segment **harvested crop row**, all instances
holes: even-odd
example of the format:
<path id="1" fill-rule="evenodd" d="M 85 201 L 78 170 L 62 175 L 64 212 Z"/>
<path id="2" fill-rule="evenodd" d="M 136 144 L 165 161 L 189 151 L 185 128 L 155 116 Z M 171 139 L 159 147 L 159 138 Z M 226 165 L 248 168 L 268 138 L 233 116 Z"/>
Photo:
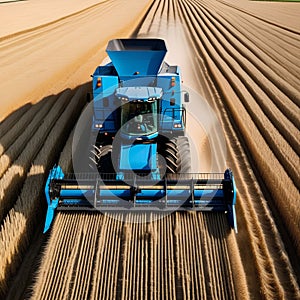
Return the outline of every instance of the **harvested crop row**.
<path id="1" fill-rule="evenodd" d="M 201 295 L 203 300 L 211 295 L 224 299 L 235 299 L 235 293 L 232 281 L 232 271 L 229 263 L 227 243 L 227 223 L 225 215 L 214 216 L 209 214 L 187 214 L 175 213 L 155 221 L 151 222 L 152 217 L 157 220 L 157 216 L 151 216 L 144 214 L 130 214 L 109 216 L 98 213 L 65 213 L 59 212 L 56 217 L 47 248 L 43 258 L 39 273 L 47 276 L 39 276 L 33 290 L 33 299 L 57 298 L 82 299 L 181 299 L 185 297 L 197 298 Z M 210 237 L 213 231 L 215 236 Z"/>
<path id="2" fill-rule="evenodd" d="M 14 162 L 6 172 L 0 180 L 0 220 L 2 221 L 8 212 L 13 206 L 16 200 L 23 183 L 26 177 L 26 175 L 35 157 L 43 145 L 47 136 L 57 120 L 60 115 L 65 108 L 68 102 L 71 92 L 70 90 L 67 90 L 58 98 L 51 110 L 45 119 L 43 123 L 33 135 L 23 150 L 20 155 Z"/>
<path id="3" fill-rule="evenodd" d="M 55 162 L 64 143 L 83 107 L 85 100 L 85 89 L 81 87 L 72 98 L 66 98 L 68 104 L 66 109 L 62 112 L 57 110 L 56 113 L 61 113 L 59 118 L 49 133 L 45 141 L 43 141 L 43 145 L 33 162 L 17 201 L 4 220 L 0 233 L 1 252 L 0 254 L 3 259 L 1 261 L 0 287 L 0 293 L 5 295 L 8 280 L 18 267 L 33 235 L 37 220 L 41 218 L 41 213 L 44 206 L 42 202 L 43 196 L 45 177 L 49 170 Z M 71 93 L 66 94 L 71 97 Z"/>
<path id="4" fill-rule="evenodd" d="M 218 3 L 217 6 L 227 11 L 230 11 L 237 15 L 241 15 L 242 19 L 246 18 L 251 20 L 253 24 L 258 24 L 267 32 L 272 36 L 275 36 L 284 40 L 286 44 L 290 46 L 295 50 L 300 47 L 294 44 L 295 35 L 299 34 L 299 29 L 293 29 L 293 21 L 298 20 L 298 13 L 299 13 L 297 9 L 291 10 L 288 5 L 283 5 L 281 11 L 285 11 L 286 14 L 291 18 L 292 22 L 288 25 L 283 25 L 282 22 L 284 20 L 276 20 L 276 22 L 271 21 L 266 18 L 259 17 L 259 13 L 255 14 L 252 12 L 250 7 L 247 9 L 244 8 L 247 1 L 238 1 L 237 0 L 235 4 L 229 3 L 236 0 L 217 0 Z M 292 54 L 296 54 L 296 57 L 300 58 L 300 53 L 296 51 Z M 264 8 L 262 11 L 264 13 L 267 11 Z M 274 4 L 275 11 L 278 11 L 278 8 L 276 9 Z M 236 5 L 242 2 L 242 5 Z M 300 40 L 297 36 L 296 40 Z M 294 8 L 296 6 L 291 6 Z M 278 16 L 276 14 L 275 18 Z"/>

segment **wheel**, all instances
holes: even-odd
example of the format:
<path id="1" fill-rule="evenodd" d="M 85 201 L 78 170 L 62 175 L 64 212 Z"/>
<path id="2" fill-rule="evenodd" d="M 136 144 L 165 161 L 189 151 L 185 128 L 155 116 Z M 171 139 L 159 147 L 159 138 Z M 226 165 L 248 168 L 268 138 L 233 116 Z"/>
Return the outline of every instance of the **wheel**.
<path id="1" fill-rule="evenodd" d="M 191 158 L 189 142 L 187 137 L 181 136 L 182 137 L 178 137 L 177 141 L 178 153 L 178 173 L 190 173 L 191 171 Z"/>
<path id="2" fill-rule="evenodd" d="M 97 164 L 98 172 L 101 173 L 115 173 L 112 161 L 112 145 L 105 145 L 99 148 L 100 149 L 97 160 Z"/>
<path id="3" fill-rule="evenodd" d="M 163 146 L 160 154 L 165 158 L 166 169 L 166 173 L 170 173 L 174 174 L 181 173 L 189 173 L 191 170 L 191 158 L 188 137 L 181 136 L 167 141 Z"/>
<path id="4" fill-rule="evenodd" d="M 177 140 L 175 139 L 170 139 L 165 145 L 164 157 L 166 161 L 166 173 L 177 173 L 178 167 L 178 157 Z"/>
<path id="5" fill-rule="evenodd" d="M 98 171 L 100 173 L 114 173 L 114 170 L 112 162 L 112 146 L 111 144 L 107 144 L 105 145 L 95 145 L 91 146 L 89 157 L 90 160 L 89 163 L 90 168 L 94 171 Z"/>

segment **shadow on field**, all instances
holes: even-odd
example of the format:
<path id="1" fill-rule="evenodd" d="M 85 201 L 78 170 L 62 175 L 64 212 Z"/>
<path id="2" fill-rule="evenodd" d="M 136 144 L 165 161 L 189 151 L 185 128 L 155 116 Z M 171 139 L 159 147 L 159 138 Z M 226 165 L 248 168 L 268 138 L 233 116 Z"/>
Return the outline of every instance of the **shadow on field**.
<path id="1" fill-rule="evenodd" d="M 83 103 L 86 99 L 86 94 L 90 89 L 90 83 L 86 83 L 71 90 L 67 89 L 56 95 L 46 96 L 35 104 L 28 103 L 11 113 L 0 124 L 0 146 L 14 128 L 16 137 L 7 142 L 8 147 L 3 154 L 9 153 L 9 149 L 16 146 L 22 138 L 23 145 L 17 158 L 9 157 L 13 164 L 17 163 L 16 167 L 23 168 L 24 177 L 11 171 L 11 181 L 6 184 L 5 194 L 14 195 L 10 199 L 10 203 L 3 218 L 1 231 L 7 229 L 7 233 L 13 229 L 16 233 L 15 237 L 16 252 L 11 258 L 11 263 L 6 265 L 4 270 L 7 275 L 4 286 L 0 283 L 0 298 L 11 299 L 23 299 L 27 288 L 32 286 L 37 273 L 43 248 L 49 236 L 43 234 L 47 205 L 44 190 L 46 181 L 50 170 L 58 161 L 65 144 L 78 119 L 78 111 L 73 117 L 63 118 L 68 115 L 68 110 L 73 111 L 75 106 L 70 110 L 70 102 L 77 95 L 78 99 L 79 115 Z M 18 238 L 18 230 L 19 226 L 17 221 L 24 219 L 26 224 Z M 60 132 L 56 140 L 48 137 L 56 131 Z M 60 100 L 65 102 L 59 109 L 54 109 Z M 8 218 L 7 213 L 13 210 L 14 218 Z M 20 161 L 21 154 L 29 149 L 30 155 L 23 155 Z M 52 112 L 53 122 L 47 122 Z M 49 109 L 43 110 L 47 104 Z M 54 112 L 58 112 L 58 116 L 54 116 Z M 17 130 L 15 126 L 23 126 Z M 49 144 L 49 150 L 44 147 Z M 29 176 L 29 170 L 33 173 Z M 6 285 L 9 287 L 2 290 Z M 31 119 L 26 122 L 26 118 Z M 48 123 L 52 125 L 47 127 Z M 11 236 L 7 234 L 2 236 Z M 30 125 L 33 129 L 31 132 Z M 28 137 L 24 136 L 29 133 Z M 31 125 L 35 122 L 35 126 Z"/>
<path id="2" fill-rule="evenodd" d="M 0 122 L 0 140 L 1 142 L 1 138 L 5 133 L 6 135 L 7 129 L 6 131 L 7 127 L 9 129 L 15 125 L 16 120 L 18 120 L 26 111 L 32 107 L 32 104 L 30 103 L 26 103 L 21 107 L 10 113 L 5 119 Z"/>
<path id="3" fill-rule="evenodd" d="M 44 105 L 47 105 L 48 100 L 53 102 L 55 96 L 52 95 L 44 98 L 36 104 L 26 104 L 13 112 L 5 119 L 0 124 L 0 147 L 1 151 L 0 170 L 0 181 L 2 193 L 1 195 L 0 224 L 4 223 L 6 217 L 11 209 L 15 204 L 25 181 L 32 162 L 36 156 L 42 145 L 37 143 L 34 135 L 44 121 L 44 116 L 39 119 L 37 115 L 40 113 Z M 30 125 L 34 123 L 35 127 Z"/>

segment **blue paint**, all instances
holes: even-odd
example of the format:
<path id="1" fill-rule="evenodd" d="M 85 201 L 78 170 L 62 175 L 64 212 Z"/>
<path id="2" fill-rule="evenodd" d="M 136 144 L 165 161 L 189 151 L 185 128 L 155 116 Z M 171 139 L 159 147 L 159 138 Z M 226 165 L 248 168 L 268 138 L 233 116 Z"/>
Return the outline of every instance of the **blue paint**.
<path id="1" fill-rule="evenodd" d="M 167 51 L 164 41 L 159 39 L 118 39 L 116 40 L 112 40 L 109 42 L 106 50 L 108 54 L 120 77 L 127 76 L 132 76 L 136 75 L 143 76 L 156 75 L 158 72 Z"/>
<path id="2" fill-rule="evenodd" d="M 157 166 L 156 165 L 156 156 L 157 144 L 134 144 L 130 145 L 122 144 L 120 152 L 120 164 L 119 169 L 122 171 L 128 171 L 132 170 L 147 171 L 156 170 Z"/>

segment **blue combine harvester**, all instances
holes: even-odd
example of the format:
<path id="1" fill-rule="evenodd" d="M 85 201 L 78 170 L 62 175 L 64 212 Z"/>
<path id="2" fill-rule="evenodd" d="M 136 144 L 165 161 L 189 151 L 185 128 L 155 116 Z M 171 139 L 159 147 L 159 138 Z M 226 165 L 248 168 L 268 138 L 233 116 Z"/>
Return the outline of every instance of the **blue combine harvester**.
<path id="1" fill-rule="evenodd" d="M 164 41 L 160 39 L 116 39 L 109 42 L 106 50 L 111 60 L 108 64 L 97 67 L 93 75 L 93 118 L 90 133 L 92 143 L 91 148 L 90 164 L 93 171 L 89 173 L 64 175 L 59 166 L 54 167 L 49 174 L 45 189 L 48 206 L 44 233 L 50 228 L 56 210 L 88 210 L 115 211 L 159 211 L 190 210 L 227 212 L 230 226 L 237 231 L 235 211 L 236 189 L 232 172 L 228 169 L 223 173 L 197 174 L 191 173 L 191 165 L 189 141 L 185 135 L 186 113 L 184 102 L 189 102 L 189 94 L 181 90 L 181 78 L 179 66 L 169 66 L 164 60 L 167 51 Z"/>

